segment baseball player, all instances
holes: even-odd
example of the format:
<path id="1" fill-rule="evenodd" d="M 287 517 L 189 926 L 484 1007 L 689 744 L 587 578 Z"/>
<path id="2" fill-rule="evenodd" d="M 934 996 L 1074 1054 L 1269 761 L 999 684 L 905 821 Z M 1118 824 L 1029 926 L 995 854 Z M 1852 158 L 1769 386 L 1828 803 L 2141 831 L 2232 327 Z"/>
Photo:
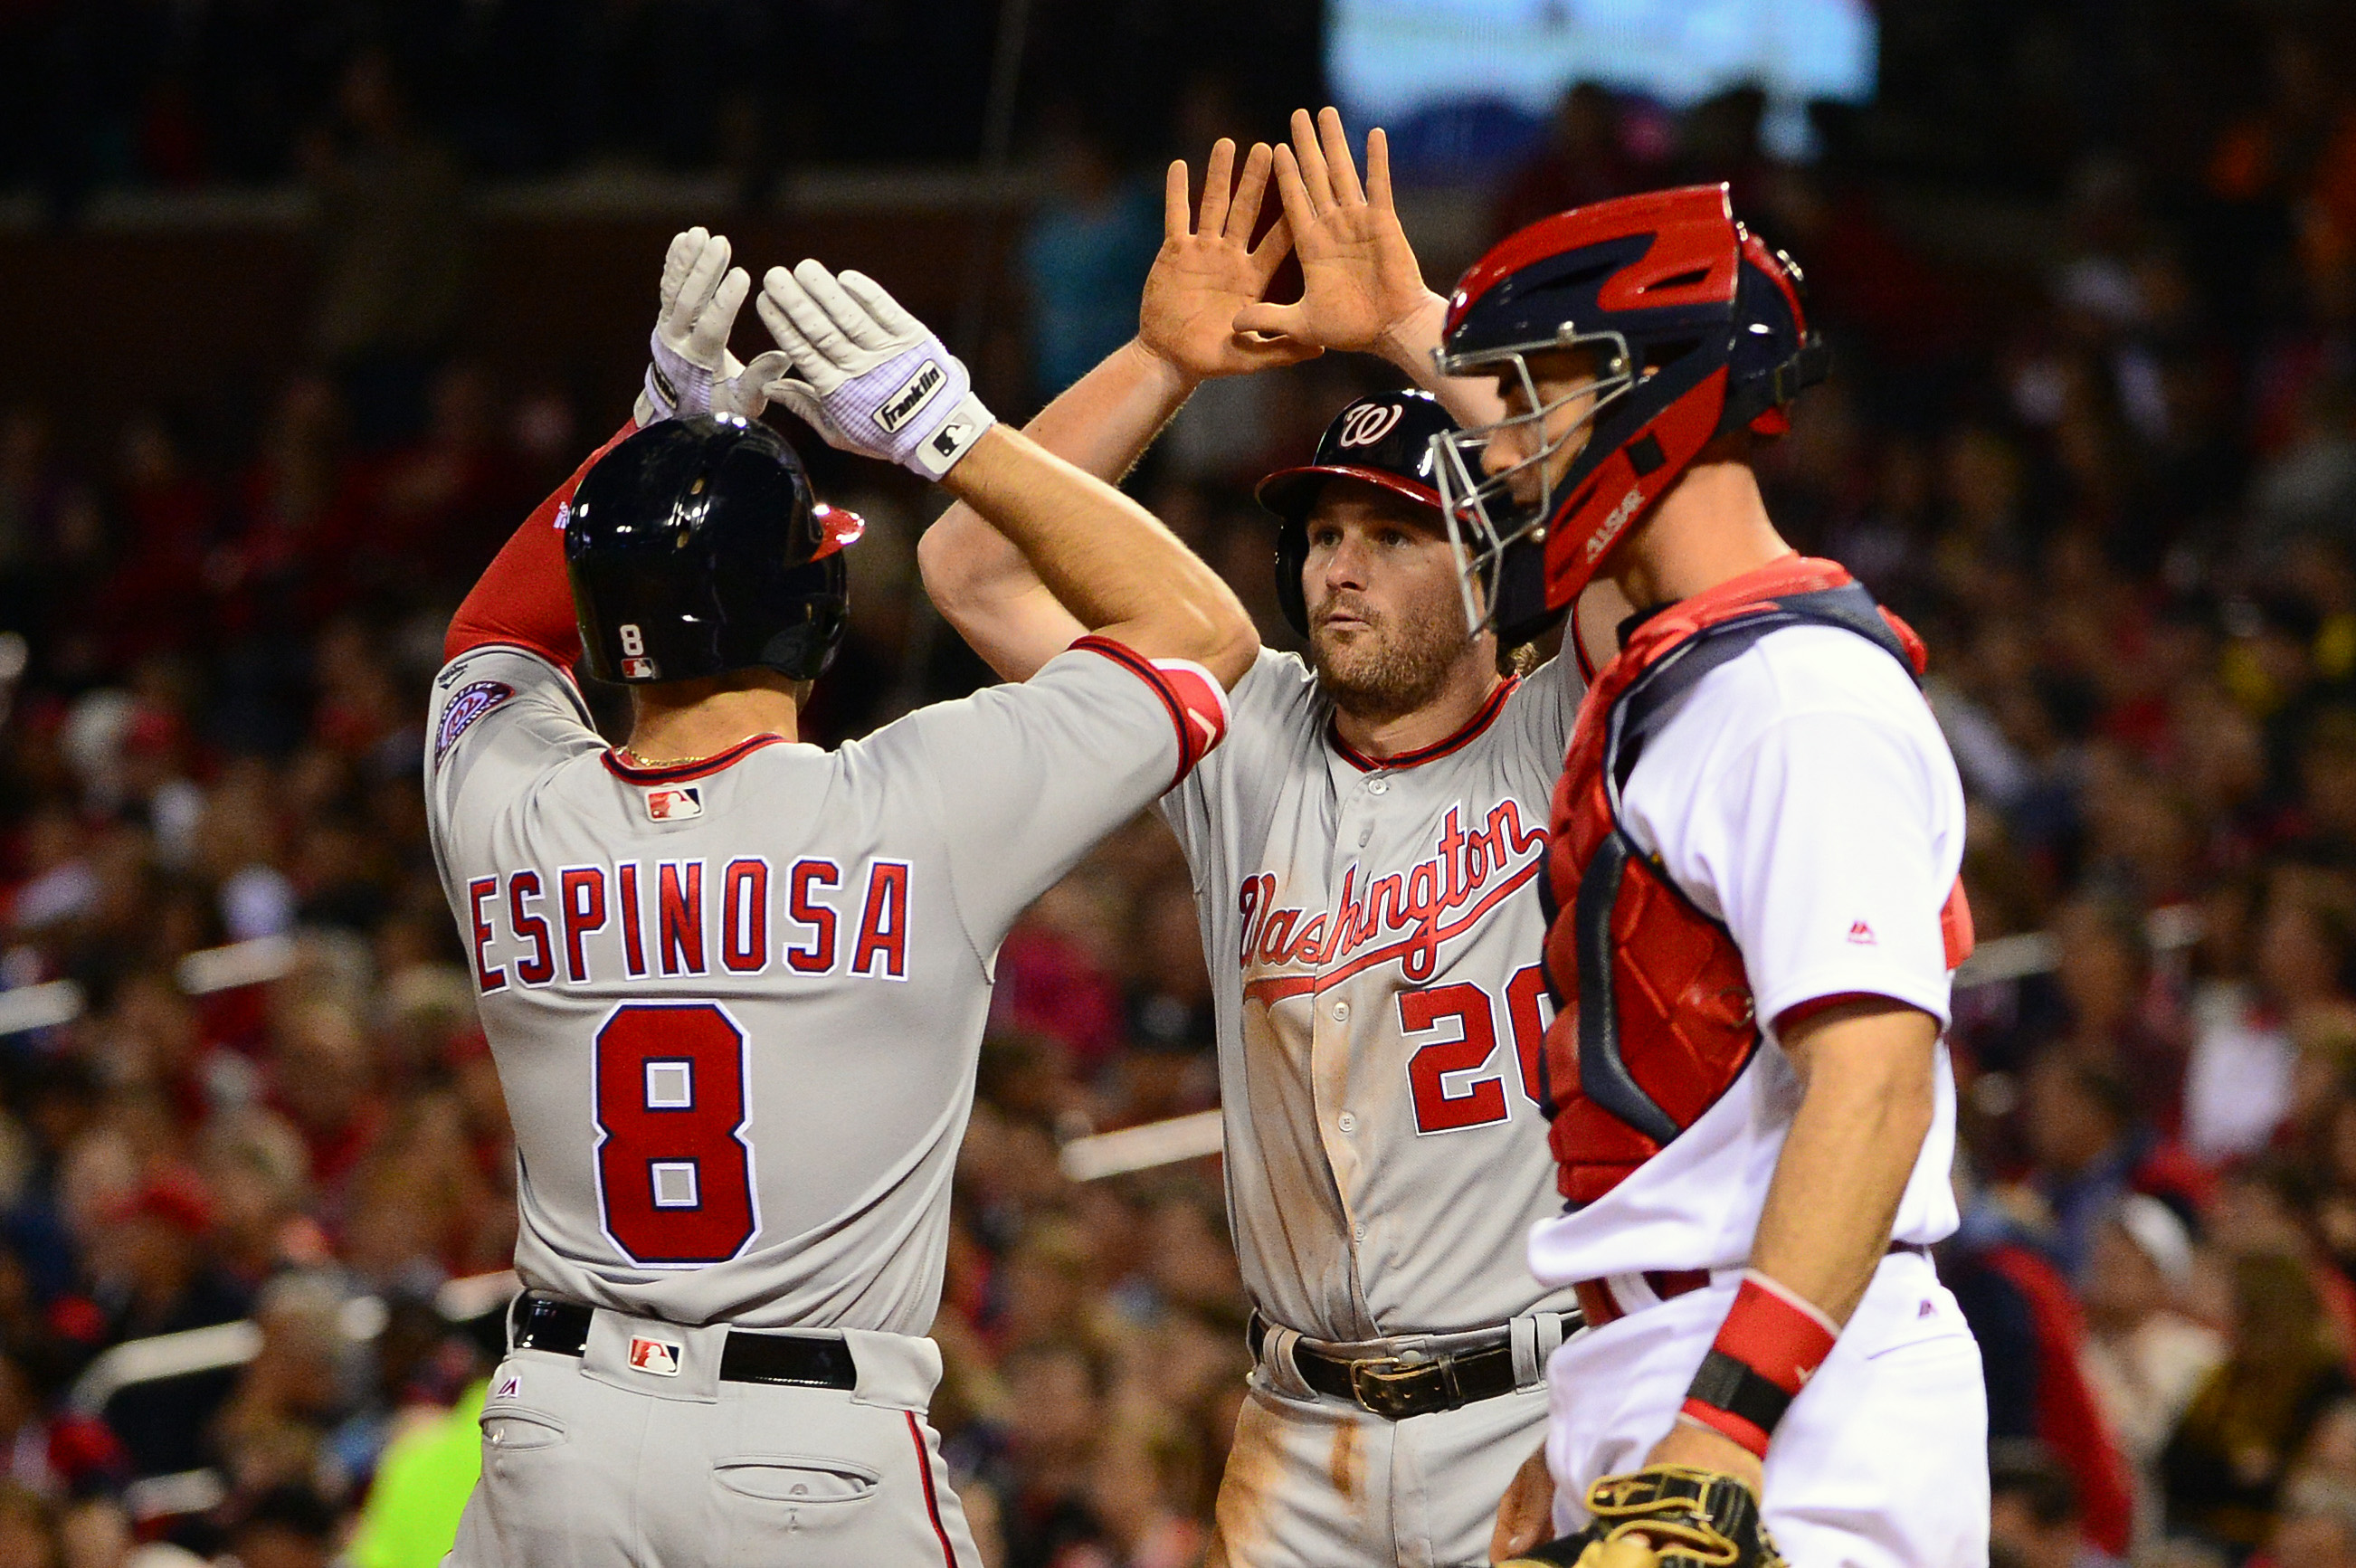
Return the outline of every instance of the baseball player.
<path id="1" fill-rule="evenodd" d="M 1569 1565 L 1601 1540 L 1648 1541 L 1676 1563 L 1767 1562 L 1778 1547 L 1809 1568 L 1976 1568 L 1987 1560 L 1984 1392 L 1977 1348 L 1927 1251 L 1954 1229 L 1953 1090 L 1944 1045 L 1952 969 L 1971 948 L 1959 880 L 1965 806 L 1954 762 L 1918 689 L 1923 647 L 1833 563 L 1798 557 L 1773 530 L 1748 461 L 1755 442 L 1783 433 L 1793 397 L 1826 372 L 1826 352 L 1805 326 L 1796 268 L 1736 223 L 1722 185 L 1610 200 L 1547 219 L 1505 240 L 1464 275 L 1448 309 L 1445 368 L 1496 377 L 1508 418 L 1442 440 L 1440 487 L 1491 602 L 1566 607 L 1600 571 L 1639 609 L 1584 699 L 1550 815 L 1548 978 L 1561 1001 L 1540 1064 L 1563 1210 L 1533 1229 L 1528 1255 L 1540 1281 L 1576 1291 L 1589 1326 L 1549 1365 L 1553 1409 L 1544 1452 L 1500 1509 L 1501 1556 L 1558 1532 L 1525 1560 Z M 1497 581 L 1519 572 L 1543 585 L 1519 595 Z"/>
<path id="2" fill-rule="evenodd" d="M 522 1294 L 483 1412 L 484 1466 L 454 1552 L 456 1564 L 979 1564 L 925 1412 L 941 1364 L 927 1330 L 942 1283 L 952 1165 L 968 1117 L 996 948 L 1016 916 L 1095 842 L 1181 778 L 1224 736 L 1224 692 L 1251 662 L 1250 623 L 1225 586 L 1136 505 L 991 421 L 957 360 L 872 281 L 810 263 L 768 274 L 761 303 L 784 360 L 734 367 L 723 346 L 750 280 L 728 267 L 725 242 L 687 236 L 688 264 L 670 269 L 642 414 L 651 422 L 612 444 L 526 521 L 458 611 L 433 694 L 425 778 L 434 845 L 517 1133 Z M 833 443 L 937 479 L 1013 541 L 1088 628 L 1024 683 L 924 710 L 831 753 L 797 741 L 798 714 L 845 628 L 843 556 L 856 521 L 818 504 L 792 449 L 745 413 L 782 397 Z M 626 746 L 602 742 L 567 671 L 583 655 L 594 675 L 628 686 L 634 720 Z"/>
<path id="3" fill-rule="evenodd" d="M 1161 803 L 1190 861 L 1215 993 L 1229 1212 L 1254 1318 L 1256 1369 L 1218 1499 L 1212 1563 L 1268 1568 L 1406 1564 L 1446 1568 L 1485 1561 L 1497 1495 L 1541 1434 L 1545 1359 L 1577 1323 L 1569 1289 L 1535 1285 L 1522 1259 L 1527 1228 L 1557 1209 L 1539 1111 L 1538 1051 L 1550 1005 L 1538 955 L 1545 810 L 1580 688 L 1560 660 L 1522 679 L 1501 672 L 1494 633 L 1468 630 L 1455 556 L 1440 516 L 1431 437 L 1455 425 L 1431 395 L 1413 391 L 1364 398 L 1341 411 L 1308 466 L 1269 476 L 1258 495 L 1277 518 L 1277 592 L 1310 657 L 1264 650 L 1236 689 L 1228 744 Z M 1232 144 L 1213 150 L 1199 213 L 1190 213 L 1185 166 L 1171 167 L 1164 245 L 1146 286 L 1139 337 L 1054 402 L 1030 428 L 1042 443 L 1107 477 L 1125 472 L 1199 381 L 1336 348 L 1377 349 L 1430 381 L 1443 304 L 1424 289 L 1392 207 L 1382 134 L 1371 138 L 1362 189 L 1337 115 L 1296 117 L 1291 148 L 1254 147 L 1231 201 Z M 1073 617 L 980 519 L 952 508 L 921 549 L 927 586 L 949 619 L 1009 679 L 1023 679 L 1077 630 Z M 1299 306 L 1264 306 L 1260 297 L 1288 241 L 1299 244 L 1309 291 Z M 1248 242 L 1272 171 L 1288 215 L 1256 251 Z"/>

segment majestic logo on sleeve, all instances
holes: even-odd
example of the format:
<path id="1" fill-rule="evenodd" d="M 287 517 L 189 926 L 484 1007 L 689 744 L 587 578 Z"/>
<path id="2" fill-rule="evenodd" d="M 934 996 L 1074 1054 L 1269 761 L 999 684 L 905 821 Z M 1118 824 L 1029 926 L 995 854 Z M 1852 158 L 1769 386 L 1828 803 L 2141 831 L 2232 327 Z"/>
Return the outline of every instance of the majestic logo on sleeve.
<path id="1" fill-rule="evenodd" d="M 445 706 L 437 730 L 434 757 L 437 767 L 467 729 L 486 714 L 515 695 L 513 687 L 498 681 L 481 681 L 471 683 L 454 694 Z"/>
<path id="2" fill-rule="evenodd" d="M 1303 908 L 1273 907 L 1280 884 L 1271 872 L 1247 878 L 1238 896 L 1244 923 L 1238 961 L 1247 972 L 1262 972 L 1246 984 L 1247 994 L 1269 1003 L 1305 993 L 1384 962 L 1398 961 L 1405 980 L 1419 983 L 1434 974 L 1441 944 L 1477 927 L 1499 905 L 1531 880 L 1543 863 L 1547 834 L 1543 826 L 1523 824 L 1516 802 L 1507 799 L 1468 831 L 1459 807 L 1449 808 L 1430 854 L 1406 869 L 1371 876 L 1355 863 L 1347 871 L 1334 908 L 1311 916 Z M 1268 971 L 1297 967 L 1312 972 L 1271 974 Z"/>

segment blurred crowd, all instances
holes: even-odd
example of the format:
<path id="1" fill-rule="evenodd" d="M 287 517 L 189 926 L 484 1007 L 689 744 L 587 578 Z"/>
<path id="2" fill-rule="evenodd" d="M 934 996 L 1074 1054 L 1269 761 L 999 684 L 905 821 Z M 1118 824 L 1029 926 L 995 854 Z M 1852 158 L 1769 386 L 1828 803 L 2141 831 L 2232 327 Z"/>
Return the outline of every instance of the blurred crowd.
<path id="1" fill-rule="evenodd" d="M 1997 1561 L 2027 1568 L 2263 1563 L 2356 1568 L 2356 110 L 2330 9 L 2216 7 L 2216 36 L 2162 27 L 2109 62 L 2072 116 L 2043 115 L 2035 59 L 1982 73 L 2008 104 L 1947 192 L 2010 184 L 2006 206 L 1940 205 L 1885 174 L 1899 130 L 1937 119 L 1926 88 L 1875 116 L 1819 115 L 1816 162 L 1780 165 L 1760 150 L 1758 95 L 1733 91 L 1681 115 L 1590 84 L 1568 92 L 1541 147 L 1490 192 L 1475 242 L 1558 206 L 1692 177 L 1730 178 L 1742 215 L 1801 259 L 1838 367 L 1767 459 L 1771 510 L 1797 544 L 1847 562 L 1931 644 L 1930 698 L 1959 759 L 1973 811 L 1965 876 L 1982 940 L 2044 932 L 2024 973 L 1957 992 L 1964 1230 L 1941 1256 L 1988 1365 Z M 21 403 L 0 416 L 0 984 L 77 982 L 80 1017 L 0 1038 L 0 1568 L 95 1568 L 231 1551 L 251 1567 L 434 1561 L 368 1513 L 404 1454 L 460 1424 L 488 1354 L 442 1287 L 506 1266 L 515 1227 L 507 1123 L 426 845 L 417 786 L 424 692 L 451 607 L 517 521 L 625 413 L 421 348 L 411 418 L 371 417 L 369 380 L 337 363 L 208 401 L 110 406 L 103 460 L 62 437 L 93 412 Z M 955 1211 L 936 1419 L 993 1568 L 1182 1568 L 1198 1558 L 1246 1366 L 1242 1301 L 1213 1161 L 1077 1185 L 1059 1174 L 1063 1142 L 1215 1104 L 1208 986 L 1183 863 L 1150 817 L 1114 838 L 1036 907 L 1007 946 Z M 142 63 L 138 90 L 77 99 L 80 139 L 167 180 L 173 94 L 195 125 L 186 178 L 266 177 L 293 166 L 305 106 L 287 96 L 342 44 L 264 4 L 82 7 L 15 0 L 0 33 Z M 1272 641 L 1287 644 L 1249 487 L 1376 372 L 1338 360 L 1203 391 L 1132 486 L 1236 585 Z M 1042 144 L 1066 160 L 1023 252 L 1037 382 L 1048 392 L 1123 336 L 1151 245 L 1152 178 L 1112 139 L 1055 135 Z M 864 513 L 851 636 L 809 720 L 834 741 L 986 678 L 921 598 L 912 548 L 934 499 L 813 450 L 822 491 Z M 107 1394 L 91 1370 L 118 1343 L 241 1319 L 261 1329 L 252 1361 Z M 867 6 L 531 5 L 449 5 L 477 42 L 561 13 L 648 28 L 686 14 L 850 20 Z M 191 993 L 188 954 L 284 937 L 286 972 L 263 983 Z M 2065 62 L 2104 44 L 2106 7 L 2013 6 Z M 2163 126 L 2132 112 L 2155 48 L 2210 90 Z M 468 166 L 536 168 L 570 152 L 530 152 L 441 103 Z M 104 20 L 197 51 L 141 56 L 77 33 Z M 602 137 L 516 97 L 513 116 L 548 134 Z M 584 31 L 652 72 L 678 61 Z M 1892 7 L 1893 59 L 1925 47 Z M 244 70 L 229 91 L 190 61 Z"/>
<path id="2" fill-rule="evenodd" d="M 1002 13 L 1015 12 L 1029 95 L 1086 99 L 1150 143 L 1196 67 L 1211 64 L 1254 96 L 1273 102 L 1314 78 L 1322 7 L 1312 0 L 1196 0 L 1183 7 L 1098 5 L 1079 0 L 9 0 L 0 5 L 0 188 L 37 192 L 53 217 L 69 217 L 97 190 L 272 184 L 308 175 L 338 151 L 332 107 L 337 76 L 354 57 L 376 53 L 415 89 L 415 126 L 471 172 L 496 177 L 545 177 L 597 166 L 727 174 L 749 198 L 811 163 L 969 164 L 988 148 L 992 52 L 1001 47 Z"/>

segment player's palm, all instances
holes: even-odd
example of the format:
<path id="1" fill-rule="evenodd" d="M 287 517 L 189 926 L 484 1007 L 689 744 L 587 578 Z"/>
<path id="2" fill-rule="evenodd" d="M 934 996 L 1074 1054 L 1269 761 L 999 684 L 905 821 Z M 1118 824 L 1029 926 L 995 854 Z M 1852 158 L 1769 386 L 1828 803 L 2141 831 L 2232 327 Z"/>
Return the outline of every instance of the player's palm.
<path id="1" fill-rule="evenodd" d="M 1165 237 L 1144 288 L 1139 338 L 1146 348 L 1194 380 L 1239 374 L 1299 362 L 1323 352 L 1316 345 L 1238 331 L 1234 323 L 1238 311 L 1259 301 L 1290 247 L 1290 231 L 1280 220 L 1256 247 L 1250 242 L 1273 162 L 1269 146 L 1255 145 L 1231 196 L 1235 144 L 1223 138 L 1210 155 L 1199 215 L 1188 200 L 1188 172 L 1183 160 L 1170 166 L 1165 196 Z"/>
<path id="2" fill-rule="evenodd" d="M 1303 317 L 1294 335 L 1335 349 L 1364 351 L 1374 349 L 1387 328 L 1421 301 L 1422 286 L 1419 270 L 1394 218 L 1386 226 L 1369 208 L 1338 210 L 1319 224 L 1312 239 L 1298 242 L 1304 278 Z M 1403 271 L 1412 285 L 1403 290 L 1397 282 Z"/>
<path id="3" fill-rule="evenodd" d="M 1366 183 L 1362 188 L 1338 113 L 1328 107 L 1313 121 L 1304 110 L 1294 112 L 1292 146 L 1276 149 L 1274 175 L 1304 275 L 1304 295 L 1297 305 L 1253 305 L 1233 320 L 1237 330 L 1274 332 L 1337 350 L 1367 351 L 1378 349 L 1386 334 L 1420 307 L 1430 296 L 1393 204 L 1386 135 L 1378 127 L 1368 134 Z"/>

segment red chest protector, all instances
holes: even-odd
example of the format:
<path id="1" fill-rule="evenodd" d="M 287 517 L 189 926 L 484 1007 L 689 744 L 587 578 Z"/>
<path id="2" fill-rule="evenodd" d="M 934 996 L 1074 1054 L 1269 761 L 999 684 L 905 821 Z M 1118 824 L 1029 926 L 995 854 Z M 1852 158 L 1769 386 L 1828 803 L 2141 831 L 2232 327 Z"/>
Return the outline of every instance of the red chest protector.
<path id="1" fill-rule="evenodd" d="M 1921 640 L 1832 562 L 1792 556 L 1672 606 L 1643 622 L 1584 698 L 1552 807 L 1546 894 L 1549 923 L 1545 966 L 1559 1008 L 1545 1039 L 1545 1076 L 1559 1189 L 1573 1208 L 1597 1199 L 1697 1121 L 1739 1078 L 1762 1039 L 1742 958 L 1727 929 L 1697 909 L 1629 839 L 1618 818 L 1619 799 L 1644 746 L 1702 676 L 1739 656 L 1769 632 L 1804 624 L 1849 630 L 1885 650 L 1919 680 L 1925 662 Z M 1950 967 L 1971 951 L 1970 918 L 1959 881 L 1941 914 Z"/>

